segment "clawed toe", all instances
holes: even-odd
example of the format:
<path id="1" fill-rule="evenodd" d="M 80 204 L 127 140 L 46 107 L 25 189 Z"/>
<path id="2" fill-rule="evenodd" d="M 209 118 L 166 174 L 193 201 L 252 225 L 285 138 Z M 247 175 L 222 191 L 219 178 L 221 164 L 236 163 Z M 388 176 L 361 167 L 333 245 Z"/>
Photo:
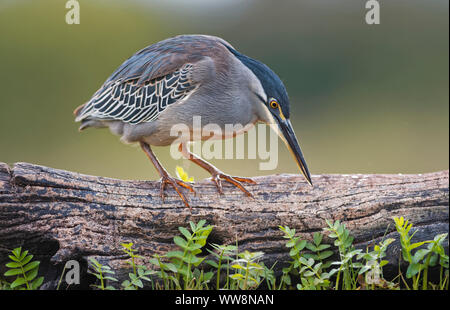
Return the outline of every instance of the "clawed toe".
<path id="1" fill-rule="evenodd" d="M 214 174 L 210 177 L 215 184 L 218 189 L 219 193 L 222 195 L 223 193 L 222 180 L 226 181 L 232 184 L 238 188 L 248 196 L 254 198 L 252 194 L 243 186 L 241 182 L 243 182 L 251 184 L 256 184 L 256 182 L 249 178 L 237 177 L 227 175 L 221 172 L 219 172 Z"/>
<path id="2" fill-rule="evenodd" d="M 195 194 L 195 191 L 191 185 L 187 183 L 169 176 L 163 176 L 160 180 L 160 195 L 163 202 L 165 198 L 164 193 L 167 184 L 173 185 L 172 186 L 178 194 L 186 206 L 191 210 L 192 210 L 188 200 L 184 193 L 183 192 L 183 188 L 187 188 L 191 192 Z"/>

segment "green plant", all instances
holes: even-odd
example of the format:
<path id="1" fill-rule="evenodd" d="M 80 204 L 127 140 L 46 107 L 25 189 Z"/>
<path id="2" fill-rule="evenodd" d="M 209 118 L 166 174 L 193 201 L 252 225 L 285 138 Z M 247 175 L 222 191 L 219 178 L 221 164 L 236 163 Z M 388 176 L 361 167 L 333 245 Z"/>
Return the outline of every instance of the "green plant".
<path id="1" fill-rule="evenodd" d="M 396 239 L 389 238 L 385 240 L 382 240 L 379 244 L 375 245 L 373 251 L 369 251 L 369 247 L 368 246 L 365 253 L 360 253 L 357 257 L 357 259 L 364 259 L 365 263 L 356 263 L 353 265 L 359 268 L 358 275 L 360 276 L 364 276 L 364 280 L 360 279 L 360 283 L 363 287 L 367 288 L 367 286 L 372 289 L 374 289 L 377 287 L 394 289 L 398 287 L 394 283 L 387 281 L 383 278 L 383 267 L 390 262 L 382 259 L 386 256 L 387 247 Z"/>
<path id="2" fill-rule="evenodd" d="M 394 217 L 395 226 L 400 236 L 400 240 L 402 248 L 402 256 L 405 261 L 409 263 L 406 273 L 406 277 L 412 279 L 412 288 L 415 290 L 419 289 L 420 283 L 420 279 L 422 279 L 422 289 L 428 289 L 428 270 L 430 266 L 436 266 L 439 262 L 440 266 L 440 282 L 439 287 L 448 287 L 448 257 L 445 253 L 442 244 L 447 237 L 447 233 L 438 235 L 432 240 L 428 240 L 414 243 L 410 243 L 415 233 L 409 234 L 413 225 L 402 217 L 398 218 Z M 427 244 L 427 248 L 416 249 L 426 244 Z M 445 279 L 443 276 L 445 269 L 446 271 Z M 409 288 L 407 284 L 405 283 L 406 287 Z M 416 252 L 413 254 L 413 249 Z"/>
<path id="3" fill-rule="evenodd" d="M 102 290 L 112 290 L 116 289 L 112 286 L 105 286 L 105 284 L 106 280 L 115 281 L 117 281 L 117 279 L 113 277 L 115 273 L 109 266 L 105 265 L 103 265 L 96 260 L 96 259 L 91 257 L 89 260 L 89 264 L 88 273 L 93 274 L 99 281 L 100 279 L 100 284 L 98 285 L 92 285 L 92 286 Z"/>
<path id="4" fill-rule="evenodd" d="M 130 279 L 122 282 L 121 286 L 126 290 L 132 290 L 144 287 L 142 280 L 146 281 L 151 282 L 153 287 L 153 281 L 148 277 L 156 272 L 148 270 L 146 266 L 142 265 L 137 265 L 136 262 L 137 259 L 144 259 L 144 257 L 136 254 L 137 250 L 133 248 L 133 243 L 122 243 L 122 251 L 126 253 L 130 258 L 127 263 L 131 265 L 133 272 L 128 274 Z"/>
<path id="5" fill-rule="evenodd" d="M 189 222 L 192 233 L 184 227 L 178 227 L 182 235 L 173 237 L 174 243 L 182 250 L 169 251 L 164 257 L 170 260 L 170 265 L 161 261 L 162 256 L 154 257 L 150 262 L 160 267 L 160 272 L 158 274 L 163 280 L 165 287 L 173 287 L 181 289 L 183 284 L 183 289 L 198 289 L 205 288 L 215 273 L 211 272 L 205 273 L 197 267 L 202 263 L 205 258 L 197 256 L 202 253 L 201 248 L 206 245 L 206 241 L 213 227 L 210 225 L 205 226 L 206 220 L 200 220 L 197 224 Z M 168 274 L 169 271 L 174 273 L 174 277 Z"/>
<path id="6" fill-rule="evenodd" d="M 217 258 L 217 262 L 210 260 L 204 261 L 217 270 L 216 279 L 216 289 L 219 290 L 220 288 L 220 278 L 222 269 L 226 269 L 226 282 L 224 288 L 227 289 L 229 288 L 229 275 L 230 267 L 229 263 L 233 260 L 232 255 L 236 255 L 237 250 L 237 246 L 231 245 L 223 245 L 211 244 L 214 250 L 209 250 L 207 251 Z"/>
<path id="7" fill-rule="evenodd" d="M 330 247 L 328 244 L 321 244 L 322 236 L 319 232 L 314 234 L 312 243 L 306 240 L 302 240 L 299 236 L 295 236 L 295 229 L 291 229 L 287 226 L 279 226 L 280 230 L 284 232 L 284 238 L 288 240 L 285 247 L 290 248 L 289 254 L 292 260 L 290 263 L 289 267 L 283 268 L 283 274 L 281 279 L 280 288 L 283 283 L 291 286 L 291 279 L 289 274 L 295 270 L 300 277 L 300 283 L 297 284 L 297 289 L 308 290 L 326 289 L 330 284 L 330 277 L 334 274 L 332 273 L 322 271 L 329 266 L 331 262 L 324 263 L 324 260 L 332 255 L 332 251 L 324 251 Z M 311 253 L 301 253 L 306 248 L 313 252 Z"/>
<path id="8" fill-rule="evenodd" d="M 305 247 L 313 253 L 305 253 L 304 256 L 306 258 L 312 258 L 316 261 L 318 261 L 322 263 L 320 271 L 326 269 L 331 265 L 331 261 L 324 261 L 333 255 L 333 251 L 327 250 L 332 246 L 328 244 L 322 244 L 323 235 L 318 232 L 313 233 L 313 238 L 312 242 L 307 242 Z"/>
<path id="9" fill-rule="evenodd" d="M 207 239 L 213 227 L 202 220 L 197 223 L 189 222 L 190 229 L 179 227 L 181 235 L 173 238 L 174 243 L 180 249 L 161 255 L 154 255 L 149 262 L 159 268 L 153 271 L 138 263 L 145 257 L 138 255 L 133 243 L 121 243 L 122 250 L 130 258 L 126 261 L 130 266 L 129 279 L 122 282 L 120 288 L 126 290 L 144 288 L 144 281 L 151 282 L 151 289 L 209 289 L 211 280 L 215 275 L 214 289 L 240 289 L 247 290 L 260 288 L 265 282 L 268 289 L 281 289 L 294 288 L 294 282 L 297 289 L 304 290 L 343 289 L 402 289 L 400 280 L 396 283 L 388 281 L 383 277 L 383 267 L 387 265 L 386 250 L 395 239 L 390 238 L 381 240 L 378 244 L 368 246 L 364 251 L 353 246 L 353 238 L 343 223 L 328 221 L 325 229 L 337 248 L 338 259 L 333 261 L 331 245 L 322 243 L 323 235 L 316 231 L 311 240 L 304 240 L 292 229 L 286 226 L 280 226 L 290 257 L 289 265 L 284 268 L 278 284 L 273 269 L 275 265 L 268 269 L 262 261 L 264 252 L 239 252 L 238 245 L 225 245 L 211 244 L 212 249 L 207 250 L 213 258 L 207 260 L 201 255 Z M 403 259 L 409 263 L 406 275 L 411 280 L 413 289 L 448 289 L 449 277 L 448 262 L 444 242 L 448 242 L 448 233 L 436 235 L 434 239 L 413 243 L 412 224 L 402 218 L 393 218 L 399 235 Z M 12 251 L 5 276 L 17 276 L 12 284 L 0 278 L 0 289 L 36 289 L 43 283 L 43 277 L 37 278 L 39 262 L 32 262 L 32 255 L 18 247 Z M 93 258 L 89 258 L 88 272 L 94 275 L 100 282 L 92 287 L 104 290 L 114 290 L 113 286 L 107 285 L 107 281 L 118 281 L 114 277 L 114 273 L 109 266 L 103 265 Z M 439 267 L 439 283 L 430 283 L 428 273 L 430 267 Z M 398 278 L 403 279 L 404 288 L 410 288 L 399 269 Z M 207 272 L 203 269 L 205 263 L 214 269 Z M 156 275 L 161 281 L 153 281 Z"/>
<path id="10" fill-rule="evenodd" d="M 29 250 L 22 251 L 21 246 L 12 250 L 12 255 L 7 256 L 12 260 L 5 265 L 10 269 L 3 274 L 6 276 L 16 276 L 16 278 L 13 282 L 8 285 L 8 288 L 13 289 L 18 289 L 35 290 L 39 288 L 42 284 L 44 279 L 43 277 L 37 277 L 40 261 L 31 261 L 34 255 L 28 254 Z"/>
<path id="11" fill-rule="evenodd" d="M 258 263 L 258 260 L 265 254 L 262 252 L 250 252 L 246 250 L 242 253 L 237 254 L 238 258 L 232 262 L 231 268 L 236 272 L 229 276 L 237 284 L 237 288 L 244 290 L 249 289 L 256 289 L 260 284 L 267 274 L 267 269 L 264 268 L 263 265 Z"/>
<path id="12" fill-rule="evenodd" d="M 357 268 L 361 266 L 353 263 L 353 259 L 363 251 L 360 249 L 355 249 L 352 244 L 354 239 L 350 234 L 349 230 L 346 229 L 345 225 L 338 220 L 333 223 L 332 221 L 326 220 L 328 227 L 324 230 L 329 232 L 328 237 L 335 239 L 334 244 L 338 249 L 339 257 L 339 261 L 332 262 L 331 265 L 336 265 L 340 267 L 331 270 L 330 273 L 337 273 L 335 284 L 335 290 L 339 289 L 340 282 L 342 279 L 342 289 L 348 289 L 346 290 L 356 289 L 357 284 Z"/>
<path id="13" fill-rule="evenodd" d="M 10 283 L 2 279 L 0 279 L 0 290 L 11 290 L 10 285 Z"/>
<path id="14" fill-rule="evenodd" d="M 162 287 L 157 283 L 155 287 L 165 289 L 170 289 L 181 288 L 176 276 L 177 272 L 177 269 L 175 265 L 169 262 L 167 263 L 164 262 L 165 256 L 162 256 L 155 254 L 154 257 L 149 260 L 150 263 L 160 268 L 155 274 L 162 280 Z"/>
<path id="15" fill-rule="evenodd" d="M 415 233 L 410 234 L 410 231 L 413 225 L 406 220 L 402 217 L 398 218 L 394 216 L 395 227 L 400 236 L 400 241 L 402 248 L 402 256 L 405 261 L 409 263 L 406 274 L 406 278 L 412 278 L 412 282 L 413 288 L 417 290 L 419 286 L 420 273 L 423 268 L 423 266 L 418 259 L 418 257 L 414 257 L 412 251 L 428 242 L 426 241 L 411 243 L 411 239 L 412 239 Z M 405 285 L 409 288 L 407 284 L 405 281 Z"/>

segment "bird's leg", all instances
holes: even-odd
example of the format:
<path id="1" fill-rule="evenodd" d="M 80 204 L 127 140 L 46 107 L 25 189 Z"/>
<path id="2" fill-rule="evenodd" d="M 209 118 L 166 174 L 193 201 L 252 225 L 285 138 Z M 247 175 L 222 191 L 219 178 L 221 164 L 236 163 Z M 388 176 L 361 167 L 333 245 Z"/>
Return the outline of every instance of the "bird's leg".
<path id="1" fill-rule="evenodd" d="M 256 184 L 256 182 L 249 178 L 231 176 L 224 173 L 211 164 L 189 151 L 189 150 L 185 143 L 181 143 L 178 148 L 185 158 L 193 162 L 207 171 L 211 174 L 211 178 L 217 187 L 220 194 L 223 194 L 222 183 L 222 179 L 232 184 L 238 188 L 242 191 L 248 196 L 253 198 L 253 195 L 247 190 L 244 187 L 241 183 L 242 182 L 253 184 Z"/>
<path id="2" fill-rule="evenodd" d="M 152 162 L 161 177 L 160 182 L 160 195 L 162 200 L 164 201 L 164 192 L 166 184 L 171 184 L 174 188 L 183 201 L 185 205 L 191 209 L 187 199 L 182 190 L 182 188 L 188 188 L 191 192 L 195 193 L 193 187 L 189 184 L 175 178 L 171 177 L 158 160 L 148 144 L 144 142 L 140 142 L 141 147 L 148 157 Z"/>

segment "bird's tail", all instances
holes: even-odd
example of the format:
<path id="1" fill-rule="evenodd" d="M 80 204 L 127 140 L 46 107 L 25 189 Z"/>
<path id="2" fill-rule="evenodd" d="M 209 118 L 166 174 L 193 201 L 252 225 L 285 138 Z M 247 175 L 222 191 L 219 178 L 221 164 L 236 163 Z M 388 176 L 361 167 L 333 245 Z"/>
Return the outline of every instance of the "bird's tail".
<path id="1" fill-rule="evenodd" d="M 105 124 L 99 120 L 95 119 L 89 117 L 88 113 L 84 113 L 84 108 L 86 107 L 87 103 L 86 103 L 77 107 L 73 112 L 76 118 L 75 119 L 76 122 L 81 122 L 81 124 L 79 128 L 79 132 L 89 127 L 93 127 L 100 128 L 105 127 Z"/>

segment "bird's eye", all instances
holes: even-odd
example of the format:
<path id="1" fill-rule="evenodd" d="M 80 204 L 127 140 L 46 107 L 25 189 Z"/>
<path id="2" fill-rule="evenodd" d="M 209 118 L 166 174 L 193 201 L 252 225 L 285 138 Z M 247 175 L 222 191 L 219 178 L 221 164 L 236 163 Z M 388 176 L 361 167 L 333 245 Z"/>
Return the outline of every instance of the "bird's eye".
<path id="1" fill-rule="evenodd" d="M 270 103 L 270 107 L 274 109 L 278 108 L 278 104 L 277 101 L 273 100 L 271 100 Z"/>

